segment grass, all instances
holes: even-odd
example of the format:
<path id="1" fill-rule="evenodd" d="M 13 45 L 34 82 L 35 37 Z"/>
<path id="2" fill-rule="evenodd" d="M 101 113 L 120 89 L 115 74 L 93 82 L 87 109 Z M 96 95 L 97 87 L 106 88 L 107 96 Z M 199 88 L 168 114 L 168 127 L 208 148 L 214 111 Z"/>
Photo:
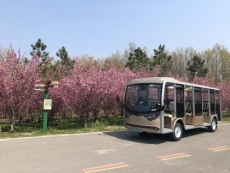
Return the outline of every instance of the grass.
<path id="1" fill-rule="evenodd" d="M 223 114 L 223 122 L 226 123 L 230 123 L 230 115 Z"/>
<path id="2" fill-rule="evenodd" d="M 95 132 L 109 131 L 113 131 L 126 130 L 123 126 L 123 122 L 121 117 L 112 117 L 114 118 L 101 119 L 95 123 L 88 125 L 88 127 L 84 128 L 84 123 L 78 119 L 62 119 L 56 120 L 50 124 L 47 132 L 43 132 L 41 125 L 38 123 L 33 123 L 25 122 L 20 125 L 15 123 L 14 128 L 15 132 L 9 132 L 10 130 L 10 125 L 8 124 L 2 124 L 2 131 L 0 134 L 0 138 L 10 138 L 25 137 L 42 136 L 46 135 L 65 134 L 74 134 L 78 133 Z M 223 122 L 226 123 L 230 123 L 230 115 L 224 114 L 223 115 Z"/>
<path id="3" fill-rule="evenodd" d="M 25 122 L 20 125 L 15 123 L 14 128 L 14 132 L 9 132 L 10 130 L 10 125 L 8 124 L 3 124 L 2 127 L 2 131 L 0 134 L 0 138 L 9 138 L 26 137 L 41 136 L 45 135 L 66 134 L 84 133 L 89 132 L 115 131 L 123 130 L 125 129 L 122 124 L 122 118 L 118 117 L 112 117 L 114 118 L 102 119 L 92 124 L 89 124 L 85 129 L 84 124 L 84 123 L 78 119 L 74 119 L 56 120 L 53 122 L 49 124 L 49 127 L 47 132 L 43 131 L 41 126 L 37 123 L 33 123 Z"/>

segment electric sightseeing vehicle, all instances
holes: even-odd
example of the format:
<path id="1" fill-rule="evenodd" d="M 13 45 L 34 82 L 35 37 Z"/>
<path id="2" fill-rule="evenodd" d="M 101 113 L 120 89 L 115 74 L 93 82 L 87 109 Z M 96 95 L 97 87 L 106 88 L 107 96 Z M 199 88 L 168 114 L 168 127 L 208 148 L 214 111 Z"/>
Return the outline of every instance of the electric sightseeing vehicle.
<path id="1" fill-rule="evenodd" d="M 135 79 L 129 82 L 127 85 L 124 104 L 124 125 L 125 127 L 141 134 L 146 133 L 155 133 L 162 134 L 171 133 L 172 140 L 179 141 L 183 135 L 184 131 L 187 130 L 202 127 L 207 127 L 212 132 L 216 131 L 218 122 L 219 124 L 222 120 L 222 114 L 220 96 L 220 91 L 219 89 L 206 86 L 189 83 L 181 82 L 175 79 L 166 77 L 154 77 L 148 78 Z"/>

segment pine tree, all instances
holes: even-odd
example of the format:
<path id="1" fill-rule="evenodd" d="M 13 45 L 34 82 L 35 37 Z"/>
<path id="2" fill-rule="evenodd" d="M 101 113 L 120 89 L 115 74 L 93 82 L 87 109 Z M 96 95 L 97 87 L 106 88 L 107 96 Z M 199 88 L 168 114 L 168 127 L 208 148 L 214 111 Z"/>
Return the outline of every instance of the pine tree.
<path id="1" fill-rule="evenodd" d="M 151 61 L 150 66 L 151 68 L 157 66 L 155 65 L 160 65 L 161 67 L 160 77 L 161 76 L 165 76 L 170 72 L 172 65 L 172 57 L 170 55 L 169 56 L 165 50 L 165 45 L 159 45 L 159 46 L 158 50 L 154 49 L 154 55 L 152 59 L 152 63 Z"/>
<path id="2" fill-rule="evenodd" d="M 56 64 L 60 64 L 59 63 L 64 67 L 66 71 L 65 70 L 65 75 L 69 75 L 71 71 L 71 69 L 73 69 L 75 62 L 75 60 L 73 60 L 69 57 L 68 52 L 67 52 L 65 47 L 63 45 L 62 48 L 58 50 L 59 51 L 55 54 L 59 57 L 60 57 L 61 61 L 57 61 L 59 62 Z"/>
<path id="3" fill-rule="evenodd" d="M 187 69 L 189 72 L 189 78 L 191 82 L 197 74 L 198 77 L 205 77 L 208 72 L 208 68 L 204 66 L 205 61 L 198 56 L 199 55 L 194 55 L 192 59 L 188 61 L 187 66 L 188 66 Z"/>
<path id="4" fill-rule="evenodd" d="M 150 60 L 147 55 L 145 50 L 140 48 L 139 46 L 138 48 L 134 50 L 134 51 L 129 54 L 128 61 L 126 64 L 126 68 L 127 67 L 133 71 L 139 71 L 139 70 L 144 68 L 147 69 L 149 68 L 149 62 Z"/>
<path id="5" fill-rule="evenodd" d="M 31 45 L 32 49 L 32 52 L 30 52 L 31 56 L 35 55 L 34 54 L 41 58 L 40 66 L 42 67 L 42 75 L 45 79 L 47 77 L 49 73 L 52 73 L 52 68 L 50 62 L 51 59 L 49 57 L 49 53 L 45 51 L 47 47 L 41 40 L 42 39 L 38 39 L 38 40 L 33 46 L 33 44 Z"/>
<path id="6" fill-rule="evenodd" d="M 37 42 L 33 45 L 34 44 L 31 44 L 32 50 L 32 52 L 30 52 L 31 56 L 33 56 L 35 54 L 40 57 L 41 57 L 41 63 L 39 64 L 43 65 L 47 62 L 49 54 L 49 53 L 44 50 L 48 47 L 41 41 L 40 37 Z"/>

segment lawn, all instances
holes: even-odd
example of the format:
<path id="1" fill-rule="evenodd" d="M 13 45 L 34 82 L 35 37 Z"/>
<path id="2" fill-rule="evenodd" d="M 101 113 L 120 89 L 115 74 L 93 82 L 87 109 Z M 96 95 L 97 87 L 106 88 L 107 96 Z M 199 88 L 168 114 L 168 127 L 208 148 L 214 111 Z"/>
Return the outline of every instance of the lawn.
<path id="1" fill-rule="evenodd" d="M 24 137 L 41 136 L 45 135 L 66 134 L 70 134 L 81 133 L 92 132 L 113 131 L 125 130 L 122 119 L 121 117 L 115 117 L 111 118 L 101 119 L 101 120 L 89 125 L 85 128 L 81 120 L 75 119 L 56 120 L 49 124 L 49 127 L 47 132 L 43 132 L 41 124 L 37 123 L 24 122 L 21 124 L 15 124 L 14 128 L 15 132 L 9 132 L 10 130 L 10 125 L 8 124 L 2 124 L 2 131 L 0 134 L 0 138 L 11 138 Z M 228 115 L 223 115 L 223 123 L 230 123 L 230 116 Z"/>
<path id="2" fill-rule="evenodd" d="M 65 134 L 73 134 L 77 133 L 96 132 L 107 131 L 111 131 L 126 130 L 123 126 L 122 118 L 118 117 L 112 117 L 114 118 L 110 118 L 102 119 L 92 124 L 87 124 L 89 125 L 85 128 L 83 122 L 78 119 L 74 119 L 56 120 L 49 124 L 48 132 L 44 132 L 42 129 L 41 123 L 38 123 L 24 122 L 19 125 L 20 124 L 15 124 L 14 127 L 14 132 L 9 132 L 10 130 L 10 125 L 8 124 L 2 124 L 2 131 L 0 134 L 0 138 L 10 138 L 23 137 L 40 136 L 44 135 Z"/>

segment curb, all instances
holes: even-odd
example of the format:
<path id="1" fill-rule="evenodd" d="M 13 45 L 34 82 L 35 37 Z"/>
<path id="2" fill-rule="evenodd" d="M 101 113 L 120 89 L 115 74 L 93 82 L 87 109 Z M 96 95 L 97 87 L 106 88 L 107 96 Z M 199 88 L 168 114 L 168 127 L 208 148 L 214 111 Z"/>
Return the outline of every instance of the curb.
<path id="1" fill-rule="evenodd" d="M 119 131 L 111 131 L 95 132 L 80 133 L 70 134 L 62 134 L 46 135 L 40 136 L 28 137 L 24 136 L 26 137 L 9 138 L 4 138 L 0 139 L 0 142 L 5 141 L 21 140 L 34 139 L 45 138 L 60 137 L 78 136 L 83 135 L 87 135 L 96 134 L 100 135 L 101 134 L 110 132 L 113 133 L 126 132 L 129 130 L 123 130 Z"/>

